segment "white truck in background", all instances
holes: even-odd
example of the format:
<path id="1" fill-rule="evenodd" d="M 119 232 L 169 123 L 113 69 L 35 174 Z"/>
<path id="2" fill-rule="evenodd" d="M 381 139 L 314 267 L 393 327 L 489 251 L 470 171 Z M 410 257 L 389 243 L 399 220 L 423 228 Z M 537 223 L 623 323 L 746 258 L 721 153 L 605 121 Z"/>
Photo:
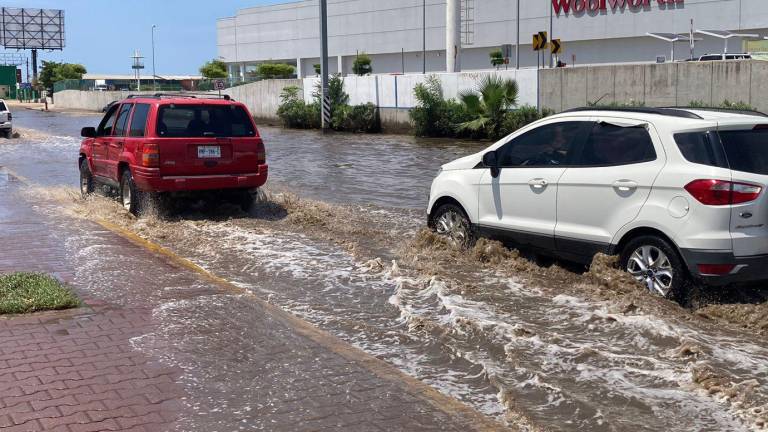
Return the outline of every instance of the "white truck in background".
<path id="1" fill-rule="evenodd" d="M 100 79 L 96 79 L 98 80 L 94 80 L 94 91 L 107 91 L 108 87 L 106 83 L 106 80 Z"/>

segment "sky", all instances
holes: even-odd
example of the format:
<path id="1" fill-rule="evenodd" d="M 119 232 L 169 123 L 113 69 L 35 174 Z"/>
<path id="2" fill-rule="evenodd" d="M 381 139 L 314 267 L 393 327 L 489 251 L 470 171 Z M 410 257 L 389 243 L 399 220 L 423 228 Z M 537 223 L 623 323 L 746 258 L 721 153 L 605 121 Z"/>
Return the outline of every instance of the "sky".
<path id="1" fill-rule="evenodd" d="M 255 6 L 285 2 L 273 0 L 221 0 L 217 1 L 185 0 L 9 0 L 0 2 L 0 6 L 53 9 L 63 9 L 65 13 L 66 48 L 62 51 L 39 52 L 39 60 L 50 60 L 84 64 L 89 73 L 132 74 L 132 55 L 136 48 L 146 57 L 144 74 L 151 75 L 152 25 L 157 25 L 155 32 L 155 65 L 158 76 L 177 74 L 199 74 L 198 69 L 204 62 L 216 57 L 216 19 L 235 15 L 238 9 Z M 0 50 L 0 52 L 15 52 L 15 50 Z"/>

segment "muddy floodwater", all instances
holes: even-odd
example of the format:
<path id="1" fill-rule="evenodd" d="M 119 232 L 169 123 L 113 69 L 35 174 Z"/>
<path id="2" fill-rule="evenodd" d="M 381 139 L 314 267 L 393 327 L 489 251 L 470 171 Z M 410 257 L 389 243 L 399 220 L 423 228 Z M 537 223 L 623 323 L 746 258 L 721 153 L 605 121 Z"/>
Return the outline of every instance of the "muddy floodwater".
<path id="1" fill-rule="evenodd" d="M 0 165 L 29 180 L 25 199 L 38 202 L 40 210 L 61 218 L 106 219 L 162 244 L 207 269 L 375 355 L 489 415 L 530 430 L 727 431 L 768 430 L 768 314 L 764 287 L 726 293 L 697 290 L 697 296 L 684 306 L 650 296 L 601 256 L 588 272 L 563 263 L 534 263 L 494 242 L 481 241 L 470 251 L 457 250 L 424 230 L 424 209 L 431 180 L 442 163 L 477 151 L 488 144 L 419 140 L 404 136 L 345 135 L 262 127 L 270 165 L 269 188 L 253 211 L 247 215 L 226 203 L 214 207 L 195 204 L 137 219 L 125 213 L 114 200 L 100 195 L 83 202 L 76 193 L 79 128 L 96 124 L 101 116 L 54 114 L 17 110 L 13 118 L 23 138 L 0 142 Z M 109 282 L 126 276 L 118 268 L 97 266 L 109 249 L 91 245 L 98 240 L 83 232 L 67 241 L 68 252 L 83 265 L 75 278 L 76 283 L 100 289 L 108 299 Z M 213 310 L 216 306 L 178 302 L 155 309 L 154 317 L 172 328 L 179 328 L 179 316 L 194 317 L 194 309 Z M 166 342 L 182 348 L 195 343 L 177 331 Z"/>

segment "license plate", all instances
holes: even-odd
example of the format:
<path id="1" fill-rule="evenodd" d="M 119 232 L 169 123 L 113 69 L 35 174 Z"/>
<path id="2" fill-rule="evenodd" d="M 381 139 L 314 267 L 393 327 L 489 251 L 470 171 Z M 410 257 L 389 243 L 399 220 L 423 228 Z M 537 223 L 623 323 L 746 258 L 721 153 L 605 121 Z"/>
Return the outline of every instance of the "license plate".
<path id="1" fill-rule="evenodd" d="M 221 151 L 220 146 L 198 146 L 197 149 L 198 154 L 198 158 L 221 158 Z"/>

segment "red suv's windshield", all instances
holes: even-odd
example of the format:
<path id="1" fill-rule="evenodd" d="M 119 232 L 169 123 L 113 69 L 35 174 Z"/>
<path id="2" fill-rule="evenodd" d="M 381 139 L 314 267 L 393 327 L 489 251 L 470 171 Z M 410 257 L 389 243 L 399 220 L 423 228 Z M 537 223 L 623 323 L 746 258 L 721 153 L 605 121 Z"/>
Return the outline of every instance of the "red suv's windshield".
<path id="1" fill-rule="evenodd" d="M 246 111 L 242 107 L 234 105 L 215 105 L 171 104 L 160 107 L 157 125 L 157 134 L 161 137 L 251 137 L 255 136 L 255 131 Z"/>

